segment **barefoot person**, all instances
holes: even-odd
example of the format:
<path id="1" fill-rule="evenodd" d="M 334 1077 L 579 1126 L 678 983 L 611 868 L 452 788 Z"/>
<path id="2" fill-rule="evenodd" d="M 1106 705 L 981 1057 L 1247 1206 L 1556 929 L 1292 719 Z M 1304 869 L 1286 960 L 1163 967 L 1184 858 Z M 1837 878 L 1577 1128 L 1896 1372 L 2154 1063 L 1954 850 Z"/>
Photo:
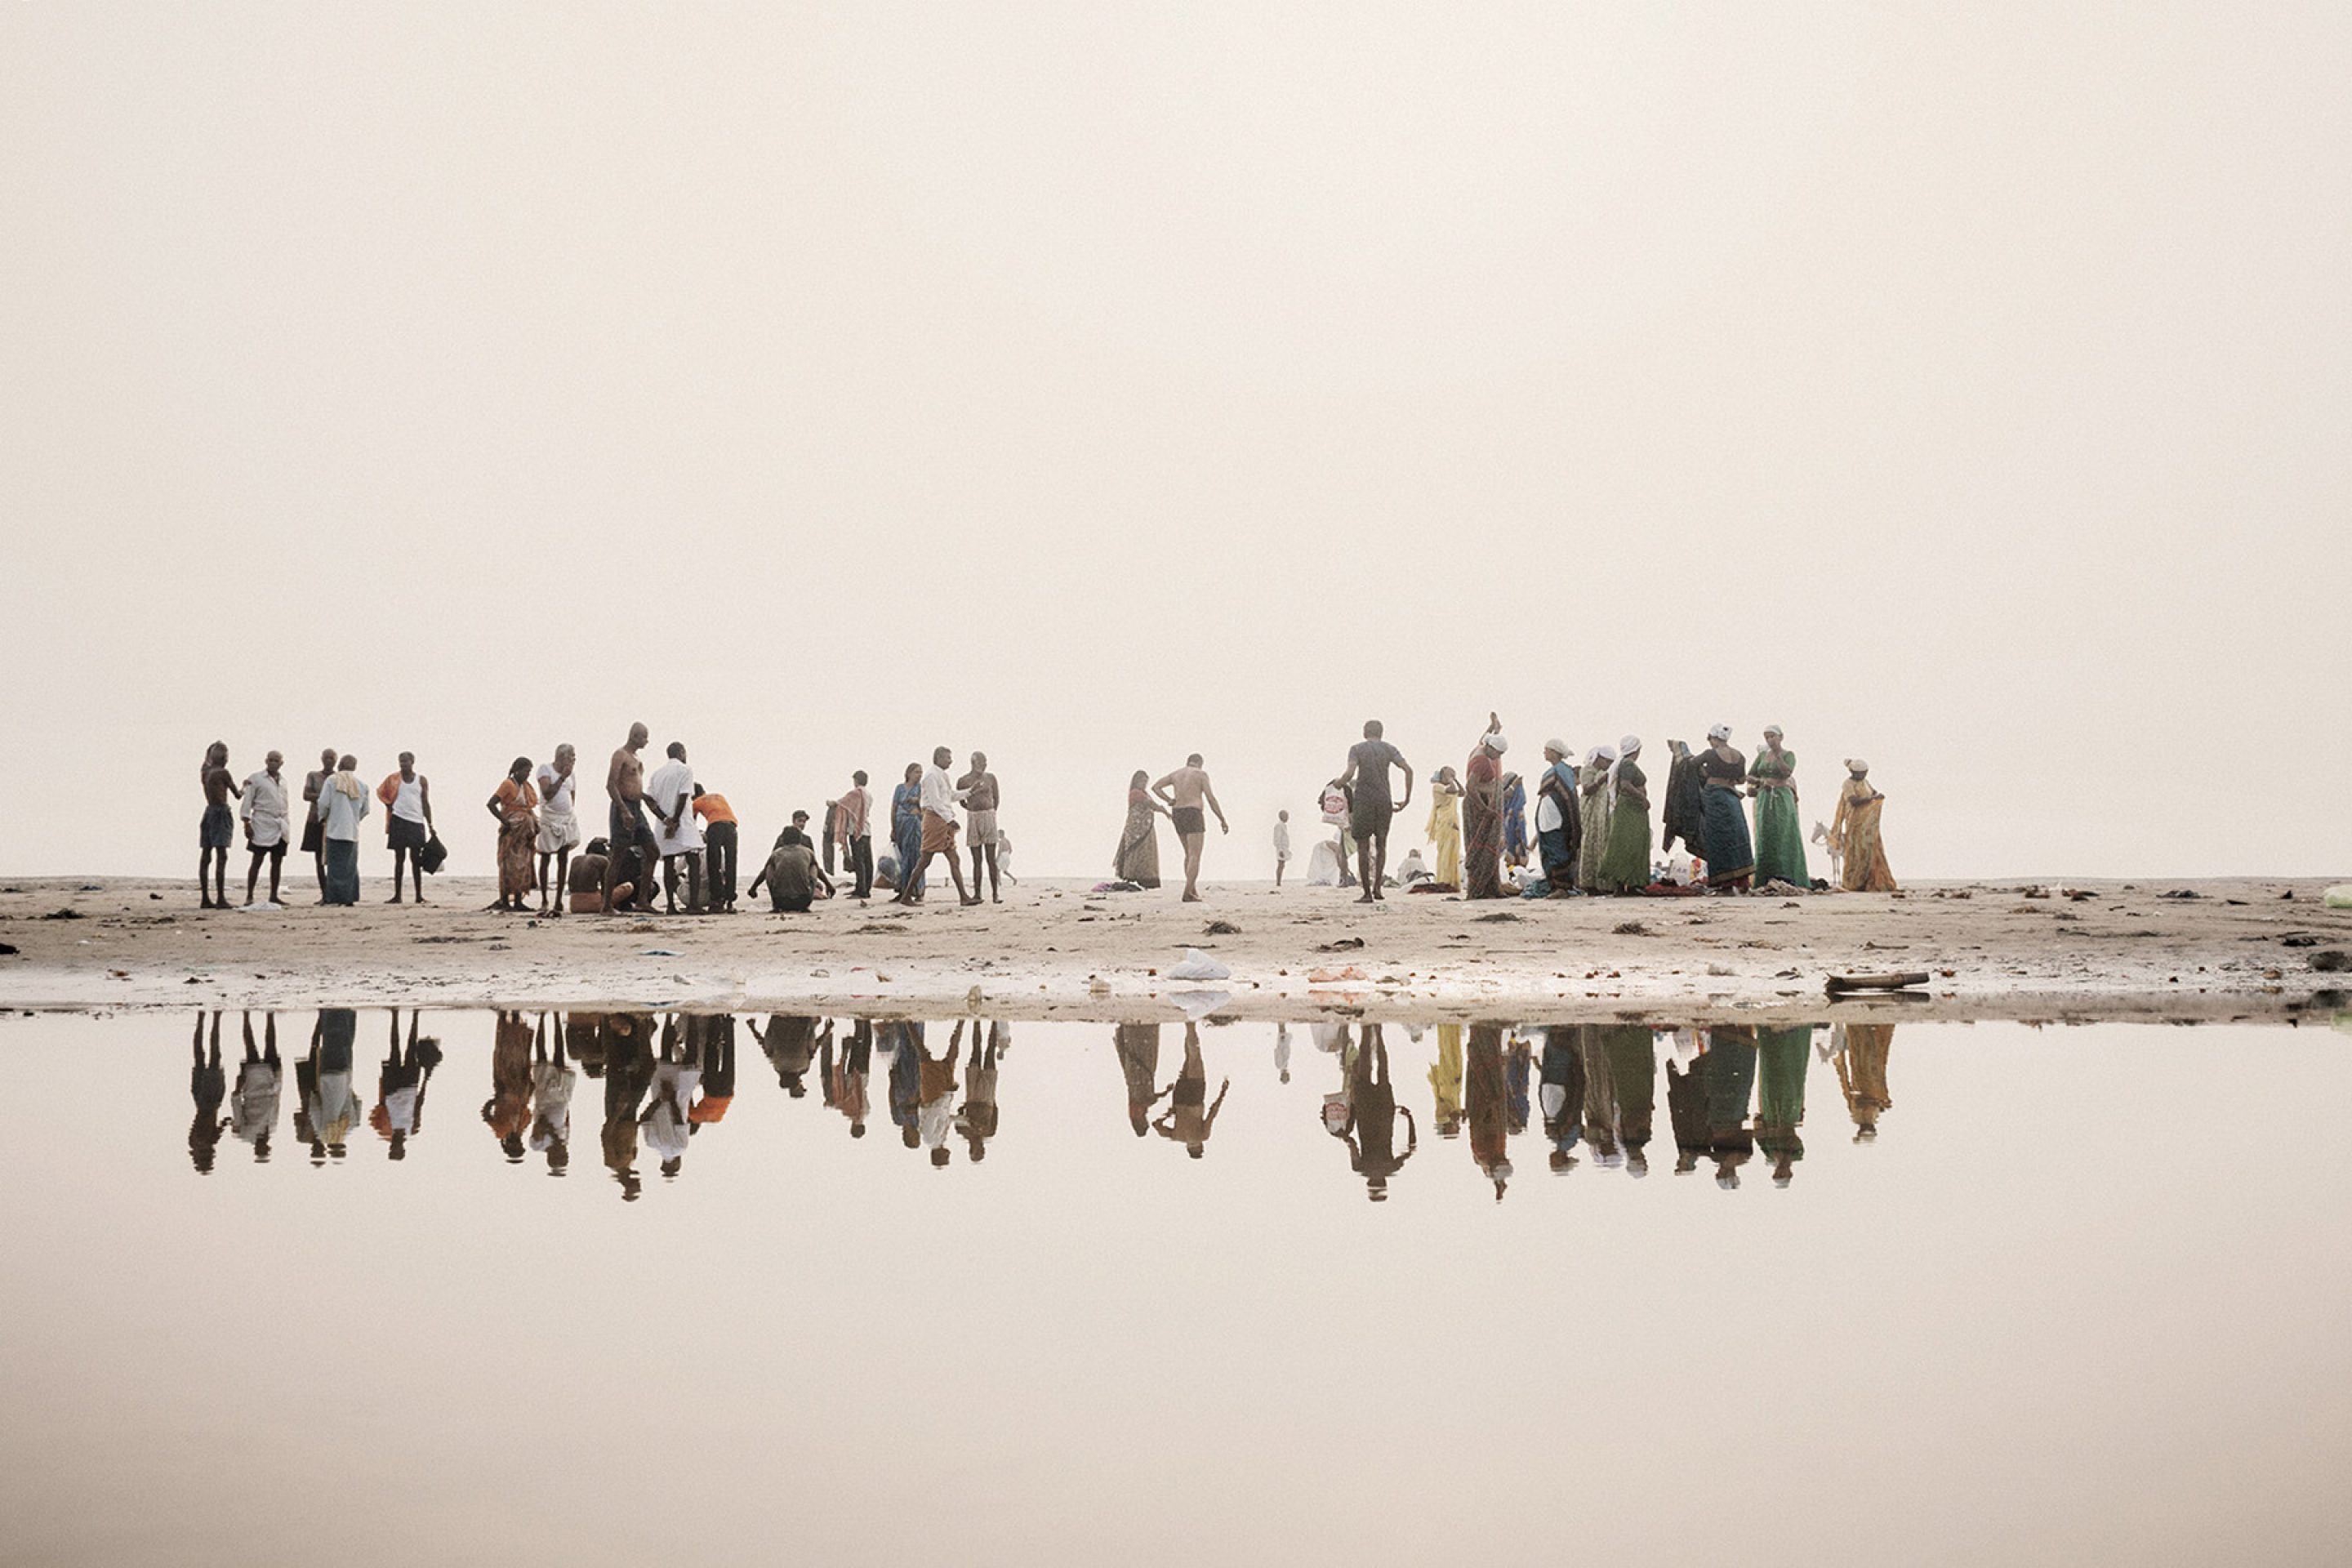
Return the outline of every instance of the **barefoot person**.
<path id="1" fill-rule="evenodd" d="M 571 853 L 583 841 L 576 814 L 576 753 L 571 743 L 559 744 L 551 763 L 541 764 L 534 778 L 540 802 L 537 840 L 537 879 L 541 915 L 562 915 Z M 553 897 L 551 908 L 549 870 L 553 860 Z"/>
<path id="2" fill-rule="evenodd" d="M 965 889 L 956 841 L 958 824 L 955 808 L 965 797 L 950 781 L 947 771 L 952 762 L 952 751 L 944 745 L 934 750 L 931 767 L 920 775 L 919 797 L 921 819 L 921 840 L 911 871 L 902 868 L 901 889 L 893 901 L 908 905 L 916 901 L 906 890 L 908 886 L 919 887 L 933 857 L 944 852 L 961 904 L 968 907 L 982 901 Z"/>
<path id="3" fill-rule="evenodd" d="M 998 869 L 998 808 L 1001 790 L 996 776 L 988 770 L 985 753 L 972 752 L 971 770 L 955 783 L 967 807 L 967 844 L 972 859 L 972 893 L 976 902 L 982 885 L 983 868 L 988 874 L 991 901 L 1001 903 L 1002 876 Z"/>
<path id="4" fill-rule="evenodd" d="M 323 902 L 333 905 L 356 906 L 360 897 L 357 847 L 359 824 L 369 814 L 369 792 L 357 775 L 355 756 L 345 754 L 320 787 L 313 816 L 320 824 L 323 850 Z"/>
<path id="5" fill-rule="evenodd" d="M 1202 764 L 1202 756 L 1198 752 L 1189 755 L 1185 765 L 1155 782 L 1151 788 L 1167 808 L 1184 851 L 1186 886 L 1181 901 L 1200 901 L 1197 881 L 1205 834 L 1204 805 L 1216 816 L 1222 832 L 1229 833 L 1231 828 Z"/>
<path id="6" fill-rule="evenodd" d="M 735 907 L 740 843 L 740 823 L 723 795 L 705 790 L 698 782 L 693 785 L 692 812 L 701 821 L 707 871 L 708 905 L 714 910 L 731 912 Z"/>
<path id="7" fill-rule="evenodd" d="M 227 767 L 228 750 L 225 742 L 216 742 L 208 747 L 199 773 L 205 804 L 200 828 L 199 890 L 201 909 L 228 909 L 226 899 L 226 868 L 228 851 L 236 835 L 236 817 L 228 802 L 241 794 Z"/>
<path id="8" fill-rule="evenodd" d="M 1274 847 L 1276 858 L 1275 885 L 1278 889 L 1283 884 L 1284 874 L 1292 857 L 1292 846 L 1288 811 L 1281 809 L 1278 813 L 1274 831 Z"/>
<path id="9" fill-rule="evenodd" d="M 326 748 L 320 752 L 320 768 L 307 774 L 301 794 L 304 821 L 300 847 L 302 852 L 313 857 L 315 876 L 320 895 L 319 903 L 326 904 L 326 868 L 322 825 L 316 809 L 321 789 L 335 771 L 338 754 L 334 748 Z"/>
<path id="10" fill-rule="evenodd" d="M 511 763 L 509 773 L 487 802 L 488 812 L 499 824 L 497 854 L 499 897 L 491 908 L 501 911 L 525 912 L 525 900 L 534 889 L 533 854 L 540 826 L 534 808 L 540 798 L 530 780 L 531 765 L 530 758 L 519 756 Z"/>
<path id="11" fill-rule="evenodd" d="M 1385 741 L 1382 722 L 1371 720 L 1363 725 L 1363 739 L 1349 750 L 1345 770 L 1336 782 L 1350 797 L 1349 825 L 1356 845 L 1358 877 L 1363 889 L 1358 901 L 1370 902 L 1383 900 L 1388 837 L 1391 816 L 1410 805 L 1414 775 L 1410 765 L 1395 747 Z M 1403 773 L 1402 796 L 1391 799 L 1389 776 L 1391 766 Z"/>
<path id="12" fill-rule="evenodd" d="M 748 897 L 756 898 L 764 886 L 770 894 L 772 911 L 779 913 L 806 913 L 819 895 L 831 899 L 835 889 L 803 834 L 789 838 L 781 838 L 748 890 Z"/>
<path id="13" fill-rule="evenodd" d="M 425 904 L 422 892 L 422 853 L 433 831 L 428 781 L 415 770 L 413 752 L 400 752 L 397 770 L 383 780 L 377 791 L 379 800 L 387 807 L 387 841 L 394 853 L 394 895 L 386 901 L 396 904 L 403 901 L 401 888 L 404 864 L 411 870 L 416 904 Z"/>
<path id="14" fill-rule="evenodd" d="M 644 794 L 657 827 L 656 847 L 661 857 L 666 913 L 677 914 L 677 886 L 679 868 L 683 867 L 688 881 L 688 914 L 703 913 L 703 837 L 690 809 L 695 783 L 683 742 L 672 742 L 667 749 L 667 760 L 654 774 Z"/>
<path id="15" fill-rule="evenodd" d="M 624 901 L 617 890 L 618 884 L 628 883 L 635 891 L 628 901 L 642 907 L 651 897 L 651 856 L 655 838 L 644 807 L 644 766 L 638 754 L 650 739 L 647 726 L 639 722 L 632 724 L 625 743 L 613 753 L 606 783 L 609 808 L 607 860 L 602 906 L 606 912 L 616 912 Z"/>
<path id="16" fill-rule="evenodd" d="M 854 879 L 851 898 L 862 900 L 871 896 L 874 879 L 874 861 L 870 831 L 871 797 L 866 771 L 859 770 L 853 773 L 853 786 L 835 802 L 835 826 L 841 841 L 844 868 Z"/>
<path id="17" fill-rule="evenodd" d="M 259 872 L 266 858 L 269 867 L 269 905 L 279 906 L 282 866 L 289 846 L 289 805 L 281 753 L 274 749 L 267 754 L 265 769 L 246 780 L 240 811 L 250 852 L 246 905 L 252 908 Z"/>

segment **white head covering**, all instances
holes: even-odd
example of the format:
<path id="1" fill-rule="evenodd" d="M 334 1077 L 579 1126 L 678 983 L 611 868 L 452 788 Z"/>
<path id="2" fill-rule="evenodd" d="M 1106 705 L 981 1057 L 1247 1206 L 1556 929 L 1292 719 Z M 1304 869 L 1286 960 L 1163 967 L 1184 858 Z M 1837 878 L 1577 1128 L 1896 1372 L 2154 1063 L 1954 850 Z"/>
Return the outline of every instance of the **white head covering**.
<path id="1" fill-rule="evenodd" d="M 1773 737 L 1785 738 L 1785 732 L 1780 726 L 1774 724 L 1766 727 L 1761 732 L 1765 737 Z"/>
<path id="2" fill-rule="evenodd" d="M 1629 734 L 1621 739 L 1618 753 L 1621 758 L 1630 759 L 1639 753 L 1642 748 L 1640 737 Z"/>
<path id="3" fill-rule="evenodd" d="M 1612 764 L 1617 759 L 1617 753 L 1612 748 L 1604 745 L 1592 748 L 1588 754 L 1587 763 L 1588 767 L 1598 764 Z"/>
<path id="4" fill-rule="evenodd" d="M 1568 746 L 1563 741 L 1555 738 L 1545 742 L 1545 750 L 1564 759 L 1571 754 Z"/>
<path id="5" fill-rule="evenodd" d="M 1727 724 L 1718 723 L 1711 727 L 1706 734 L 1710 743 L 1728 741 L 1732 732 L 1730 727 Z"/>
<path id="6" fill-rule="evenodd" d="M 1507 751 L 1507 742 L 1504 735 L 1498 731 L 1490 731 L 1482 738 L 1482 743 L 1498 755 Z"/>
<path id="7" fill-rule="evenodd" d="M 1845 764 L 1852 774 L 1864 775 L 1869 772 L 1869 764 L 1864 761 L 1858 759 L 1848 759 Z"/>

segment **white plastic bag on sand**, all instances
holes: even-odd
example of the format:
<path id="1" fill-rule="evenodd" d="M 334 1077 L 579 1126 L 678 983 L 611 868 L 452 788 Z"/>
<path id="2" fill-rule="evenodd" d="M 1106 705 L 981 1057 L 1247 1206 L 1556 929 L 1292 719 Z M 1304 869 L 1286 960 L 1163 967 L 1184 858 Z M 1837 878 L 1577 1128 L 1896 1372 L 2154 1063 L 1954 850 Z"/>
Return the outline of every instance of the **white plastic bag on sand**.
<path id="1" fill-rule="evenodd" d="M 1307 885 L 1317 887 L 1336 887 L 1340 885 L 1339 866 L 1337 847 L 1330 841 L 1318 841 L 1311 850 L 1305 879 Z"/>
<path id="2" fill-rule="evenodd" d="M 1214 981 L 1230 978 L 1232 973 L 1227 965 L 1212 958 L 1198 949 L 1186 948 L 1184 960 L 1167 970 L 1168 978 L 1191 982 Z"/>
<path id="3" fill-rule="evenodd" d="M 2328 888 L 2322 896 L 2325 907 L 2332 909 L 2352 909 L 2352 884 L 2342 884 Z"/>

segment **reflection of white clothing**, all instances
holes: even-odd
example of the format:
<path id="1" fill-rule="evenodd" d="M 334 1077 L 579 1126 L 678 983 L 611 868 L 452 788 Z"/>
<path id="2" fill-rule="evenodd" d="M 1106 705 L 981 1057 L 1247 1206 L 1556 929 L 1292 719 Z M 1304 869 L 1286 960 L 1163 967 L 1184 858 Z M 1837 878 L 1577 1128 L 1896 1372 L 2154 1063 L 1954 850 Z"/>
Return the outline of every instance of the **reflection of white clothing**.
<path id="1" fill-rule="evenodd" d="M 583 841 L 574 809 L 576 775 L 562 775 L 560 780 L 551 763 L 541 763 L 534 776 L 541 803 L 538 815 L 537 851 L 549 855 L 579 846 Z"/>
<path id="2" fill-rule="evenodd" d="M 656 833 L 658 852 L 664 856 L 699 851 L 704 843 L 699 826 L 689 806 L 694 775 L 689 765 L 682 761 L 671 760 L 655 773 L 646 788 L 645 803 Z M 674 830 L 667 825 L 663 815 L 675 807 L 678 809 L 677 826 Z M 680 805 L 680 796 L 689 797 L 686 805 Z"/>
<path id="3" fill-rule="evenodd" d="M 678 1064 L 664 1063 L 656 1066 L 653 1102 L 641 1119 L 646 1142 L 666 1160 L 682 1158 L 689 1135 L 688 1105 L 698 1088 L 700 1069 Z"/>
<path id="4" fill-rule="evenodd" d="M 416 1085 L 408 1085 L 393 1090 L 384 1097 L 384 1101 L 389 1129 L 394 1132 L 406 1134 L 415 1132 L 419 1092 Z"/>
<path id="5" fill-rule="evenodd" d="M 926 1146 L 935 1148 L 942 1145 L 952 1123 L 952 1109 L 953 1098 L 951 1094 L 941 1096 L 919 1107 L 918 1120 L 920 1137 Z"/>
<path id="6" fill-rule="evenodd" d="M 551 1062 L 537 1063 L 533 1069 L 534 1120 L 530 1131 L 529 1147 L 534 1152 L 544 1152 L 553 1143 L 569 1142 L 569 1105 L 577 1077 L 575 1069 Z"/>
<path id="7" fill-rule="evenodd" d="M 256 1142 L 272 1130 L 276 1121 L 281 1089 L 280 1071 L 265 1061 L 247 1061 L 240 1065 L 231 1108 L 233 1134 L 247 1142 Z"/>
<path id="8" fill-rule="evenodd" d="M 323 1143 L 340 1143 L 361 1118 L 360 1106 L 352 1092 L 351 1073 L 347 1070 L 320 1072 L 310 1107 L 310 1117 L 315 1136 Z"/>
<path id="9" fill-rule="evenodd" d="M 249 777 L 245 784 L 241 815 L 251 829 L 251 844 L 257 848 L 270 848 L 287 841 L 288 799 L 283 779 L 272 779 L 265 770 Z"/>

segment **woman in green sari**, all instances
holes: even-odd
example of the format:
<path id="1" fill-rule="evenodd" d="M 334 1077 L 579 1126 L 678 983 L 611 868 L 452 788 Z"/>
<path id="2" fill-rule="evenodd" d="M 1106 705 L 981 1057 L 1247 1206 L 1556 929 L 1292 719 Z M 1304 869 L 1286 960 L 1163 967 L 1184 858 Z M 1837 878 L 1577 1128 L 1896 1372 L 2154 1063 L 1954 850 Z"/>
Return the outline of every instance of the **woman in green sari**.
<path id="1" fill-rule="evenodd" d="M 1580 829 L 1576 886 L 1587 893 L 1601 891 L 1601 868 L 1610 844 L 1610 812 L 1613 798 L 1610 784 L 1611 765 L 1616 761 L 1614 750 L 1604 746 L 1590 748 L 1579 777 L 1579 805 Z"/>
<path id="2" fill-rule="evenodd" d="M 1614 767 L 1608 772 L 1613 796 L 1608 822 L 1607 845 L 1599 868 L 1595 890 L 1605 893 L 1629 893 L 1647 887 L 1650 880 L 1651 820 L 1645 774 L 1636 761 L 1642 746 L 1638 736 L 1628 735 L 1622 738 Z"/>
<path id="3" fill-rule="evenodd" d="M 1756 795 L 1755 887 L 1779 880 L 1801 889 L 1810 889 L 1811 884 L 1800 821 L 1797 792 L 1793 784 L 1796 755 L 1782 747 L 1783 732 L 1777 725 L 1763 731 L 1764 742 L 1748 768 L 1748 778 Z"/>

